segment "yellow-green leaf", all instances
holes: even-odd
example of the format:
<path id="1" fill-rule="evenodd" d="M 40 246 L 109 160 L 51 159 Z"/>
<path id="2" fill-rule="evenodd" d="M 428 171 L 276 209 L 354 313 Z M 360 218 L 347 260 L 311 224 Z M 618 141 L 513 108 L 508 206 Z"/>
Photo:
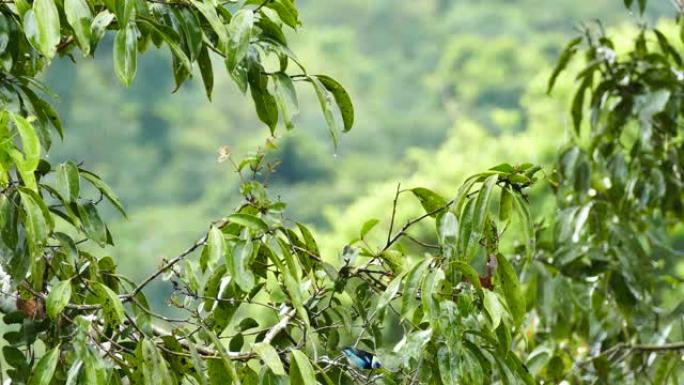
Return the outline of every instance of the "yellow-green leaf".
<path id="1" fill-rule="evenodd" d="M 28 385 L 46 385 L 50 384 L 57 366 L 59 359 L 60 346 L 58 345 L 47 352 L 38 362 L 32 372 L 29 380 Z"/>
<path id="2" fill-rule="evenodd" d="M 91 25 L 93 16 L 88 4 L 85 0 L 64 0 L 64 10 L 67 21 L 72 28 L 78 44 L 84 56 L 89 55 L 92 34 L 91 31 Z"/>
<path id="3" fill-rule="evenodd" d="M 54 0 L 35 0 L 32 7 L 34 15 L 38 34 L 35 43 L 37 43 L 39 51 L 45 56 L 50 59 L 55 55 L 57 47 L 60 41 L 60 23 L 59 14 Z"/>
<path id="4" fill-rule="evenodd" d="M 282 363 L 275 348 L 269 344 L 262 342 L 257 344 L 253 346 L 254 351 L 259 355 L 264 362 L 271 370 L 274 374 L 279 375 L 285 375 L 285 371 L 283 367 Z"/>
<path id="5" fill-rule="evenodd" d="M 293 349 L 291 353 L 291 364 L 289 376 L 292 385 L 316 385 L 316 380 L 312 365 L 306 355 L 299 350 Z"/>
<path id="6" fill-rule="evenodd" d="M 69 302 L 71 298 L 72 293 L 71 284 L 71 280 L 65 280 L 60 282 L 51 289 L 48 296 L 46 301 L 46 305 L 47 313 L 50 318 L 55 319 L 61 312 Z"/>

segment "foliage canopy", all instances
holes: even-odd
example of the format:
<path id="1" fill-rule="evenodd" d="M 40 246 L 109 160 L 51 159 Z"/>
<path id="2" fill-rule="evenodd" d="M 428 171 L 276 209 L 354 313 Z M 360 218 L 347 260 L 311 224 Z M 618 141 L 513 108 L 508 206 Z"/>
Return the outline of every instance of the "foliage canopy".
<path id="1" fill-rule="evenodd" d="M 661 306 L 679 282 L 666 271 L 678 253 L 669 246 L 669 232 L 682 218 L 683 162 L 679 125 L 683 108 L 681 42 L 655 28 L 642 28 L 628 52 L 619 52 L 600 26 L 588 27 L 563 50 L 548 86 L 549 92 L 575 55 L 583 51 L 585 67 L 577 74 L 578 86 L 570 108 L 575 133 L 552 167 L 503 163 L 468 178 L 448 199 L 424 187 L 397 188 L 386 240 L 376 245 L 369 237 L 380 221 L 368 219 L 337 260 L 322 254 L 311 229 L 284 216 L 285 204 L 269 196 L 266 182 L 272 166 L 262 152 L 238 161 L 224 153 L 242 179 L 243 204 L 212 223 L 202 238 L 137 283 L 119 274 L 114 258 L 96 256 L 92 249 L 112 243 L 112 237 L 98 210 L 104 200 L 126 215 L 117 195 L 94 173 L 73 161 L 52 165 L 47 158 L 54 132 L 61 137 L 64 130 L 49 100 L 50 92 L 36 78 L 56 55 L 93 55 L 106 33 L 112 34 L 115 75 L 127 86 L 135 77 L 138 56 L 151 44 L 169 47 L 176 88 L 190 78 L 196 63 L 209 99 L 213 88 L 213 65 L 221 61 L 240 91 L 250 92 L 258 117 L 274 134 L 280 125 L 290 130 L 298 107 L 293 81 L 311 84 L 333 142 L 352 127 L 355 115 L 350 96 L 336 80 L 324 75 L 309 75 L 288 47 L 283 29 L 299 27 L 298 10 L 290 0 L 228 2 L 127 0 L 17 0 L 0 3 L 1 100 L 0 121 L 0 245 L 4 323 L 15 327 L 4 335 L 3 357 L 9 368 L 4 374 L 15 384 L 228 384 L 380 383 L 384 384 L 589 383 L 679 383 L 682 332 L 675 329 L 682 317 L 679 307 L 667 311 Z M 169 302 L 183 315 L 175 318 L 153 312 L 144 293 L 145 286 L 158 279 L 169 279 L 174 292 Z M 530 186 L 546 183 L 559 208 L 553 217 L 539 220 L 530 210 Z M 339 359 L 345 345 L 373 351 L 383 367 L 367 374 Z M 400 195 L 412 195 L 425 213 L 400 225 L 395 216 Z M 438 242 L 428 243 L 410 232 L 418 223 L 429 223 Z M 624 4 L 644 12 L 645 1 Z"/>

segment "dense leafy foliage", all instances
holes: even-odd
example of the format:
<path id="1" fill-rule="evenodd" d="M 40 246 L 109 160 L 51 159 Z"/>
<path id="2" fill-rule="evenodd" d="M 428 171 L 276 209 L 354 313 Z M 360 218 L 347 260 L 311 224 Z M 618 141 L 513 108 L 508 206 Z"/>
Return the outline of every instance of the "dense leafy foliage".
<path id="1" fill-rule="evenodd" d="M 391 384 L 584 383 L 678 383 L 681 333 L 673 330 L 682 317 L 679 309 L 665 310 L 660 306 L 677 280 L 662 271 L 677 253 L 669 247 L 669 231 L 681 218 L 682 163 L 678 127 L 682 105 L 680 44 L 658 29 L 641 29 L 631 50 L 618 51 L 599 25 L 567 45 L 549 82 L 549 91 L 575 55 L 585 48 L 586 69 L 580 70 L 571 109 L 575 134 L 554 164 L 545 170 L 531 163 L 503 163 L 465 179 L 449 199 L 425 187 L 398 188 L 384 228 L 376 218 L 358 224 L 358 233 L 341 251 L 338 259 L 323 254 L 310 228 L 285 216 L 285 203 L 268 194 L 267 184 L 274 165 L 262 150 L 240 160 L 223 148 L 219 155 L 240 176 L 243 200 L 236 210 L 220 214 L 201 238 L 137 283 L 118 273 L 115 259 L 92 251 L 114 242 L 98 206 L 106 199 L 125 216 L 120 199 L 98 176 L 73 161 L 52 165 L 46 155 L 54 132 L 64 134 L 59 118 L 46 98 L 50 92 L 35 78 L 56 55 L 93 54 L 105 33 L 113 34 L 114 71 L 121 82 L 130 85 L 136 72 L 138 54 L 150 43 L 170 47 L 176 87 L 189 78 L 196 63 L 209 98 L 214 79 L 210 55 L 218 56 L 239 89 L 250 92 L 259 119 L 274 133 L 280 123 L 290 130 L 298 102 L 293 83 L 302 80 L 312 85 L 333 142 L 353 125 L 354 112 L 349 95 L 339 83 L 325 75 L 308 75 L 288 47 L 282 28 L 299 26 L 297 10 L 291 0 L 270 0 L 220 4 L 210 1 L 149 2 L 141 1 L 20 0 L 0 4 L 3 102 L 1 113 L 0 203 L 3 321 L 14 328 L 4 334 L 3 358 L 10 368 L 4 374 L 15 384 L 120 384 L 334 384 L 373 383 Z M 156 280 L 170 280 L 175 318 L 152 311 L 143 289 Z M 541 196 L 528 190 L 536 183 L 549 185 L 558 210 L 548 219 L 536 221 L 529 204 Z M 371 352 L 383 366 L 365 371 L 341 358 L 347 345 Z M 402 223 L 397 215 L 402 197 L 411 196 L 424 213 Z M 287 72 L 291 61 L 300 73 Z"/>

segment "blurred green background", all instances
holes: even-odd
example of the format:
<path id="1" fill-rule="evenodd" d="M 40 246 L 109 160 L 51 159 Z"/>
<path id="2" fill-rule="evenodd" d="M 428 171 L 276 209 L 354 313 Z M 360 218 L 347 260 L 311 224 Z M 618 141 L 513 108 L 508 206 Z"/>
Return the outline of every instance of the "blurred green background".
<path id="1" fill-rule="evenodd" d="M 638 17 L 625 10 L 621 0 L 420 0 L 366 0 L 330 1 L 298 0 L 304 24 L 299 33 L 290 35 L 292 46 L 312 74 L 325 73 L 341 81 L 351 94 L 356 108 L 356 124 L 335 152 L 312 91 L 300 92 L 301 111 L 295 131 L 278 133 L 276 156 L 283 162 L 271 179 L 272 193 L 288 203 L 287 217 L 311 224 L 321 237 L 321 249 L 333 261 L 345 243 L 354 237 L 365 220 L 375 217 L 387 224 L 397 183 L 407 187 L 424 186 L 451 196 L 465 176 L 503 162 L 535 162 L 548 165 L 564 140 L 569 127 L 568 101 L 573 79 L 563 75 L 552 97 L 545 95 L 547 78 L 559 52 L 581 22 L 599 19 L 606 25 L 634 24 Z M 238 180 L 228 163 L 217 163 L 217 148 L 226 144 L 237 158 L 265 143 L 269 130 L 257 121 L 249 96 L 240 94 L 216 62 L 216 83 L 213 102 L 207 102 L 199 76 L 174 93 L 168 51 L 159 49 L 141 57 L 134 85 L 127 89 L 120 86 L 112 70 L 111 48 L 101 46 L 95 59 L 64 58 L 52 65 L 44 80 L 62 98 L 56 103 L 67 131 L 66 141 L 56 144 L 51 157 L 80 161 L 103 177 L 119 194 L 130 215 L 126 221 L 112 210 L 107 214 L 117 245 L 105 251 L 116 258 L 122 271 L 139 280 L 160 263 L 161 256 L 174 257 L 205 232 L 209 222 L 228 213 L 239 203 Z M 649 18 L 674 11 L 669 0 L 652 1 Z M 404 218 L 420 207 L 407 196 L 399 215 Z M 161 300 L 169 288 L 157 284 L 149 294 Z M 76 67 L 70 60 L 83 61 Z"/>

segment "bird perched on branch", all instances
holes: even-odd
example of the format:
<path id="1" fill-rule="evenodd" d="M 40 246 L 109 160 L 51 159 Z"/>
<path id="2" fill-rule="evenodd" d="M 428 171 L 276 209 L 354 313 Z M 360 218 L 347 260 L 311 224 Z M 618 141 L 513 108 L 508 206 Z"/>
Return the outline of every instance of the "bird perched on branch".
<path id="1" fill-rule="evenodd" d="M 380 368 L 381 366 L 380 362 L 376 360 L 378 359 L 372 353 L 359 349 L 351 347 L 345 347 L 342 351 L 347 358 L 350 364 L 360 369 L 371 369 Z"/>

